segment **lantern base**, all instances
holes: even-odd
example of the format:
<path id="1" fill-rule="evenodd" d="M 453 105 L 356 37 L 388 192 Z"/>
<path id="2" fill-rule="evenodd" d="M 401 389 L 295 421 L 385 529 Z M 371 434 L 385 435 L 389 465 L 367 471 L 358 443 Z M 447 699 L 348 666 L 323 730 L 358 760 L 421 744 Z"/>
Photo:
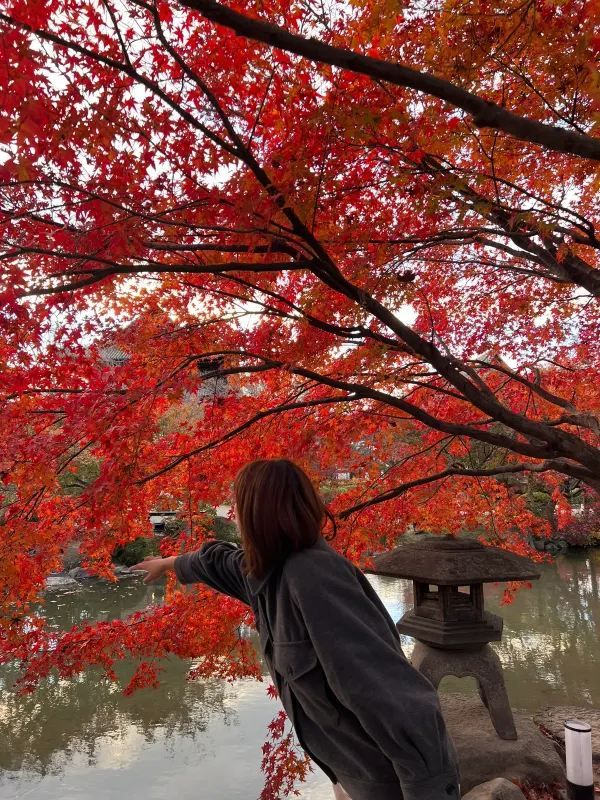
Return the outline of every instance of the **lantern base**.
<path id="1" fill-rule="evenodd" d="M 478 682 L 481 699 L 488 710 L 493 725 L 499 737 L 506 740 L 514 740 L 518 738 L 513 716 L 505 686 L 501 665 L 498 656 L 488 643 L 478 649 L 469 651 L 445 650 L 417 641 L 411 659 L 412 665 L 422 673 L 437 689 L 442 678 L 448 675 L 459 677 L 474 677 Z"/>
<path id="2" fill-rule="evenodd" d="M 469 650 L 479 649 L 488 642 L 501 640 L 503 627 L 503 622 L 502 618 L 489 612 L 482 611 L 480 620 L 458 619 L 449 621 L 438 616 L 425 616 L 417 610 L 413 609 L 406 613 L 396 625 L 399 632 L 412 637 L 430 646 L 444 649 Z"/>

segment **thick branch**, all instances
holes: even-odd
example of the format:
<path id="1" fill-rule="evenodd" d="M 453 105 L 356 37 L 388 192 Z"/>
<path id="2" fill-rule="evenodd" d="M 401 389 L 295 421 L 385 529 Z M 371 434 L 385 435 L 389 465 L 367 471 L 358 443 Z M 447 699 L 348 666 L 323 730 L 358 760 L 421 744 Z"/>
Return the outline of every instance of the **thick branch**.
<path id="1" fill-rule="evenodd" d="M 81 279 L 51 287 L 35 287 L 28 291 L 21 293 L 21 297 L 50 295 L 80 289 L 97 283 L 109 277 L 121 275 L 184 273 L 189 273 L 201 275 L 208 274 L 217 274 L 233 271 L 267 273 L 274 272 L 278 273 L 290 270 L 308 269 L 311 262 L 303 261 L 287 262 L 253 263 L 232 262 L 210 265 L 168 264 L 148 263 L 137 265 L 114 264 L 113 266 L 102 269 L 84 269 L 67 273 L 58 273 L 47 275 L 48 279 L 56 278 L 71 274 L 75 279 L 81 274 Z M 80 259 L 86 261 L 99 261 L 103 263 L 112 263 L 108 260 L 91 256 L 57 253 L 57 257 Z M 28 252 L 32 252 L 36 248 L 27 248 Z"/>
<path id="2" fill-rule="evenodd" d="M 397 85 L 414 89 L 438 98 L 468 113 L 478 127 L 488 127 L 502 131 L 524 141 L 530 142 L 560 152 L 600 161 L 600 141 L 590 136 L 526 118 L 482 98 L 444 79 L 403 66 L 367 56 L 342 48 L 326 44 L 316 39 L 293 34 L 278 26 L 245 16 L 213 0 L 182 0 L 183 4 L 198 11 L 212 21 L 232 29 L 238 34 L 296 54 L 317 62 L 325 63 Z"/>
<path id="3" fill-rule="evenodd" d="M 217 350 L 201 354 L 206 357 L 231 356 L 256 359 L 272 369 L 284 369 L 291 373 L 312 380 L 321 385 L 347 392 L 352 400 L 362 399 L 375 401 L 398 409 L 430 428 L 449 434 L 465 436 L 530 457 L 537 458 L 558 457 L 559 453 L 542 440 L 535 444 L 517 440 L 501 434 L 476 428 L 478 421 L 468 424 L 453 423 L 434 416 L 403 398 L 351 381 L 333 377 L 302 367 L 246 351 L 232 350 Z M 248 372 L 255 372 L 258 367 L 249 365 L 243 369 Z M 220 375 L 224 370 L 215 371 L 211 377 Z"/>

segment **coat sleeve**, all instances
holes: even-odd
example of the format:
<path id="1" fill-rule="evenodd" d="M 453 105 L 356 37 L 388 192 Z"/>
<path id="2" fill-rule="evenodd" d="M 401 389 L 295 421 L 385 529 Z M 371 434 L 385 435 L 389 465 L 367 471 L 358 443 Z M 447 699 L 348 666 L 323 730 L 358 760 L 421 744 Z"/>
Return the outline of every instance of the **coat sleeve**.
<path id="1" fill-rule="evenodd" d="M 458 769 L 434 688 L 428 680 L 412 667 L 403 655 L 398 641 L 391 632 L 388 615 L 369 600 L 351 564 L 336 560 L 318 569 L 314 563 L 294 579 L 294 597 L 329 686 L 341 704 L 355 714 L 364 729 L 393 764 L 402 788 L 404 800 L 456 800 L 460 797 Z"/>
<path id="2" fill-rule="evenodd" d="M 187 584 L 201 582 L 218 591 L 249 604 L 248 592 L 243 569 L 243 550 L 230 543 L 215 541 L 203 544 L 198 550 L 181 555 L 176 558 L 174 564 L 175 575 L 182 584 Z"/>

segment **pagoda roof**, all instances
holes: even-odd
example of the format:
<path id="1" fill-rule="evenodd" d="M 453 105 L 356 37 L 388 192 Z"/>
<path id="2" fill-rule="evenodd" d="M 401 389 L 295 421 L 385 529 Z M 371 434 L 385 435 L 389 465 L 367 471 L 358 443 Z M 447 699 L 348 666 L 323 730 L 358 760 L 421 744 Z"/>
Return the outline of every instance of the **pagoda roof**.
<path id="1" fill-rule="evenodd" d="M 394 550 L 373 556 L 374 567 L 365 571 L 385 576 L 411 579 L 415 581 L 437 585 L 447 585 L 464 586 L 477 583 L 534 580 L 539 578 L 540 574 L 533 562 L 528 559 L 499 548 L 485 546 L 479 542 L 471 539 L 449 536 L 426 536 L 417 541 L 402 544 Z"/>

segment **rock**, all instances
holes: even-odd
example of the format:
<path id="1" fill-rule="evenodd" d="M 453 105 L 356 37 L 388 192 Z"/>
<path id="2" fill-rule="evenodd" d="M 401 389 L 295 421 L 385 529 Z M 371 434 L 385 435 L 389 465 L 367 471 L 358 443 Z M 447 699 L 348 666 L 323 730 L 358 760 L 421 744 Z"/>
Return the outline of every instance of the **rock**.
<path id="1" fill-rule="evenodd" d="M 556 555 L 567 552 L 568 548 L 568 543 L 564 540 L 550 540 L 544 549 L 552 555 Z"/>
<path id="2" fill-rule="evenodd" d="M 79 582 L 92 581 L 103 581 L 105 579 L 98 576 L 79 566 L 68 571 L 67 576 Z M 133 571 L 128 567 L 124 565 L 116 565 L 114 568 L 114 574 L 117 579 L 121 579 L 125 577 L 129 577 L 135 575 L 144 575 L 143 571 Z"/>
<path id="3" fill-rule="evenodd" d="M 499 777 L 515 782 L 537 786 L 556 783 L 564 783 L 564 768 L 552 741 L 541 733 L 530 717 L 518 713 L 514 714 L 518 737 L 516 741 L 503 740 L 498 737 L 493 727 L 487 711 L 479 698 L 454 694 L 440 695 L 442 710 L 450 734 L 457 750 L 461 776 L 461 789 L 464 795 L 475 787 Z"/>
<path id="4" fill-rule="evenodd" d="M 78 566 L 68 571 L 68 576 L 77 581 L 92 580 L 97 578 L 97 577 L 82 567 Z"/>
<path id="5" fill-rule="evenodd" d="M 46 578 L 45 587 L 45 591 L 77 590 L 81 589 L 81 584 L 73 578 L 63 574 L 51 575 Z"/>
<path id="6" fill-rule="evenodd" d="M 145 570 L 132 570 L 131 568 L 124 565 L 116 565 L 114 569 L 114 573 L 116 578 L 120 580 L 124 578 L 135 576 L 139 577 L 145 575 Z"/>
<path id="7" fill-rule="evenodd" d="M 73 541 L 68 544 L 65 549 L 62 558 L 64 572 L 68 572 L 72 569 L 81 565 L 82 557 L 80 551 L 80 541 Z"/>
<path id="8" fill-rule="evenodd" d="M 600 786 L 600 709 L 591 707 L 560 706 L 558 707 L 547 707 L 534 716 L 534 722 L 548 732 L 558 744 L 562 752 L 564 752 L 564 722 L 568 719 L 577 719 L 588 723 L 592 729 L 592 742 L 594 778 L 596 784 Z"/>
<path id="9" fill-rule="evenodd" d="M 503 778 L 498 778 L 479 785 L 470 791 L 465 796 L 463 793 L 463 800 L 525 800 L 525 797 L 521 790 L 513 783 Z"/>

